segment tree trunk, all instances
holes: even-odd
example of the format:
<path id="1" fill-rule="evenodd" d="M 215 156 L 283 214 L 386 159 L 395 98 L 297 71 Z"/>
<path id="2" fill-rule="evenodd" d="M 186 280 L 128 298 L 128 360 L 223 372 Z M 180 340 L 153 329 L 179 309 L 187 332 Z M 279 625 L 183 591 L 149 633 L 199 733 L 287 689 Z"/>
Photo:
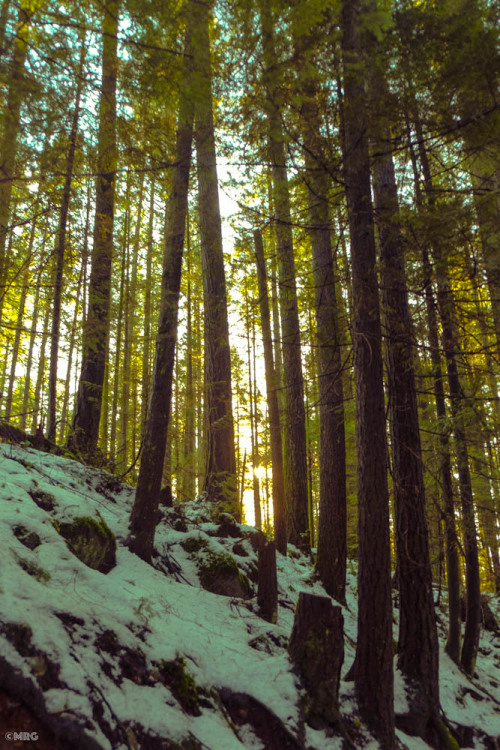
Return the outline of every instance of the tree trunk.
<path id="1" fill-rule="evenodd" d="M 273 623 L 277 623 L 278 605 L 278 588 L 276 562 L 276 550 L 275 543 L 273 541 L 263 543 L 260 548 L 258 554 L 258 591 L 257 600 L 260 616 L 269 622 Z"/>
<path id="2" fill-rule="evenodd" d="M 3 113 L 3 128 L 2 139 L 0 143 L 0 297 L 2 297 L 5 287 L 5 276 L 9 261 L 6 252 L 6 244 L 9 228 L 11 200 L 17 152 L 17 145 L 20 128 L 20 108 L 26 92 L 26 83 L 24 75 L 24 70 L 31 17 L 29 3 L 24 0 L 20 4 L 17 21 L 11 61 L 6 104 Z"/>
<path id="3" fill-rule="evenodd" d="M 20 346 L 26 300 L 29 289 L 29 265 L 24 272 L 23 281 L 18 307 L 18 313 L 16 323 L 9 379 L 6 400 L 4 410 L 4 420 L 9 421 L 13 415 L 11 413 L 13 403 L 16 368 L 19 355 Z"/>
<path id="4" fill-rule="evenodd" d="M 425 494 L 414 366 L 413 336 L 403 255 L 404 241 L 398 221 L 399 204 L 390 139 L 386 131 L 376 142 L 375 149 L 380 155 L 374 159 L 374 187 L 378 233 L 381 251 L 381 276 L 387 344 L 389 398 L 396 526 L 396 543 L 400 615 L 398 654 L 398 666 L 407 681 L 411 694 L 408 713 L 398 717 L 398 724 L 410 734 L 419 736 L 436 748 L 444 747 L 442 740 L 448 731 L 440 715 L 438 638 L 435 619 L 425 500 Z M 381 94 L 381 86 L 375 82 L 373 95 Z"/>
<path id="5" fill-rule="evenodd" d="M 49 374 L 49 387 L 48 410 L 47 437 L 49 441 L 56 442 L 56 420 L 57 376 L 61 310 L 64 261 L 66 242 L 66 229 L 71 193 L 71 187 L 80 111 L 80 103 L 83 81 L 83 68 L 86 51 L 85 40 L 85 32 L 80 32 L 82 39 L 79 68 L 77 76 L 77 86 L 74 109 L 68 143 L 65 178 L 59 217 L 59 224 L 56 239 L 55 253 L 56 265 L 52 317 L 51 340 Z"/>
<path id="6" fill-rule="evenodd" d="M 285 150 L 285 141 L 279 107 L 279 83 L 276 72 L 277 66 L 274 37 L 274 23 L 269 5 L 261 0 L 259 6 L 261 19 L 264 62 L 263 84 L 265 100 L 264 104 L 268 125 L 269 160 L 272 166 L 272 195 L 274 207 L 279 279 L 279 304 L 281 321 L 284 399 L 284 412 L 282 421 L 284 458 L 284 478 L 286 505 L 285 509 L 288 541 L 305 550 L 310 548 L 308 506 L 307 459 L 304 395 L 299 319 L 289 191 Z"/>
<path id="7" fill-rule="evenodd" d="M 141 410 L 141 440 L 144 433 L 151 383 L 151 335 L 152 301 L 152 259 L 153 253 L 154 209 L 155 183 L 153 178 L 150 191 L 149 215 L 146 264 L 146 273 L 144 299 L 144 334 L 142 360 L 142 387 Z"/>
<path id="8" fill-rule="evenodd" d="M 466 585 L 467 607 L 466 623 L 461 655 L 461 664 L 468 674 L 473 675 L 478 648 L 481 622 L 480 586 L 479 565 L 472 488 L 465 424 L 465 398 L 460 379 L 457 360 L 461 355 L 454 302 L 451 288 L 448 279 L 446 266 L 447 262 L 441 247 L 441 241 L 438 237 L 433 244 L 433 257 L 437 288 L 437 300 L 442 326 L 442 337 L 447 369 L 452 420 L 456 449 L 464 535 L 464 546 L 466 566 Z M 423 140 L 419 138 L 419 149 L 426 193 L 431 207 L 435 206 L 431 171 Z M 421 132 L 420 123 L 416 122 L 417 132 Z"/>
<path id="9" fill-rule="evenodd" d="M 316 336 L 318 356 L 320 426 L 320 499 L 316 566 L 326 591 L 338 601 L 345 604 L 346 564 L 346 475 L 342 367 L 334 268 L 328 200 L 328 178 L 323 140 L 320 134 L 322 123 L 317 101 L 319 92 L 318 82 L 314 72 L 313 61 L 300 53 L 303 44 L 306 50 L 311 40 L 308 33 L 304 39 L 297 37 L 295 45 L 298 50 L 303 101 L 301 107 L 301 127 L 303 138 L 307 190 L 315 292 Z"/>
<path id="10" fill-rule="evenodd" d="M 82 365 L 76 405 L 68 445 L 71 450 L 91 458 L 96 452 L 99 434 L 106 352 L 106 343 L 109 331 L 109 318 L 113 241 L 114 196 L 117 155 L 116 136 L 116 84 L 118 63 L 117 48 L 118 19 L 120 0 L 105 0 L 103 7 L 102 36 L 102 78 L 99 113 L 99 121 L 96 205 L 91 271 L 89 285 L 89 296 L 88 313 L 83 331 L 82 344 Z"/>
<path id="11" fill-rule="evenodd" d="M 458 665 L 460 658 L 461 623 L 460 616 L 460 571 L 453 491 L 451 459 L 448 433 L 444 425 L 446 418 L 446 410 L 435 299 L 432 282 L 432 270 L 427 248 L 424 246 L 422 253 L 427 322 L 433 378 L 433 382 L 441 450 L 440 457 L 440 473 L 445 525 L 449 628 L 446 651 Z M 414 173 L 417 205 L 423 203 L 420 190 L 416 157 L 410 144 L 410 152 Z"/>
<path id="12" fill-rule="evenodd" d="M 191 41 L 193 14 L 198 12 L 197 7 L 190 3 L 185 42 L 185 67 L 183 75 L 176 136 L 175 163 L 172 173 L 172 186 L 169 198 L 162 283 L 162 292 L 151 393 L 143 440 L 143 447 L 137 487 L 130 522 L 130 549 L 149 563 L 153 549 L 155 529 L 158 521 L 158 508 L 170 415 L 173 375 L 177 337 L 177 325 L 183 249 L 186 221 L 193 132 L 193 108 L 192 99 L 185 95 L 191 89 Z"/>
<path id="13" fill-rule="evenodd" d="M 211 61 L 209 31 L 209 8 L 200 4 L 197 11 L 199 15 L 195 43 L 195 55 L 197 59 L 196 92 L 196 142 L 199 214 L 203 277 L 205 338 L 205 382 L 207 425 L 207 459 L 204 486 L 211 501 L 239 517 L 239 510 L 236 486 L 236 470 L 232 405 L 231 368 L 226 288 L 218 191 L 211 83 Z"/>
<path id="14" fill-rule="evenodd" d="M 289 653 L 292 660 L 297 666 L 308 693 L 307 710 L 307 721 L 314 728 L 323 729 L 325 725 L 340 725 L 339 694 L 340 673 L 344 656 L 343 619 L 341 607 L 332 606 L 331 598 L 300 592 L 296 609 L 294 623 L 289 644 Z"/>
<path id="15" fill-rule="evenodd" d="M 359 1 L 344 0 L 342 18 L 342 43 L 344 70 L 345 179 L 351 243 L 354 364 L 356 388 L 356 420 L 358 467 L 358 532 L 359 554 L 358 583 L 358 636 L 355 673 L 355 692 L 362 717 L 378 738 L 384 750 L 392 750 L 395 746 L 393 695 L 391 569 L 387 475 L 387 459 L 380 320 L 367 135 L 366 104 L 364 89 L 364 70 L 358 29 L 360 6 Z"/>
<path id="16" fill-rule="evenodd" d="M 277 548 L 280 553 L 286 554 L 287 542 L 285 520 L 285 500 L 283 476 L 283 464 L 280 417 L 277 392 L 278 386 L 278 378 L 274 366 L 269 303 L 266 278 L 266 267 L 263 246 L 262 235 L 260 231 L 254 231 L 254 243 L 258 282 L 265 369 L 266 386 L 269 417 L 270 445 L 271 449 L 274 529 L 274 536 Z"/>
<path id="17" fill-rule="evenodd" d="M 191 255 L 189 224 L 189 213 L 186 221 L 187 246 L 186 250 L 187 260 L 187 320 L 186 343 L 186 382 L 185 405 L 184 435 L 183 446 L 183 476 L 180 494 L 184 500 L 192 500 L 195 496 L 195 425 L 196 407 L 193 374 L 193 341 L 192 308 Z"/>

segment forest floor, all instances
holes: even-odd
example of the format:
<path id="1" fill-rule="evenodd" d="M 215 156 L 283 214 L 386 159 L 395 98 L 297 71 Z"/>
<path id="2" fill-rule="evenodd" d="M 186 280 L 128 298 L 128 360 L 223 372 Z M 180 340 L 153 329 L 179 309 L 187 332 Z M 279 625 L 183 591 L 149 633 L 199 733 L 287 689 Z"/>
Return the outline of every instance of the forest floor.
<path id="1" fill-rule="evenodd" d="M 125 544 L 134 489 L 118 482 L 114 476 L 70 460 L 31 449 L 4 444 L 0 446 L 0 540 L 2 552 L 0 586 L 0 748 L 25 747 L 30 744 L 11 733 L 29 732 L 38 750 L 64 748 L 171 750 L 284 750 L 288 749 L 335 750 L 342 748 L 342 738 L 328 729 L 312 729 L 303 720 L 304 690 L 286 651 L 299 591 L 325 595 L 310 560 L 292 547 L 287 557 L 278 556 L 279 606 L 276 625 L 259 618 L 255 597 L 257 564 L 255 528 L 238 525 L 227 516 L 213 521 L 204 499 L 162 510 L 153 568 L 129 552 Z M 451 724 L 459 724 L 471 747 L 489 750 L 500 745 L 500 635 L 483 630 L 474 680 L 469 680 L 444 653 L 446 613 L 444 596 L 437 610 L 441 643 L 440 678 L 442 708 Z M 117 539 L 116 564 L 106 575 L 85 565 L 72 552 L 59 532 L 77 518 L 104 520 Z M 340 710 L 356 747 L 375 750 L 378 746 L 360 720 L 351 682 L 341 681 Z M 345 656 L 342 674 L 346 674 L 354 659 L 356 632 L 356 564 L 350 564 L 344 622 Z M 404 713 L 406 703 L 404 682 L 396 669 L 395 686 L 395 711 Z M 419 750 L 427 744 L 397 731 L 401 747 Z M 497 619 L 500 613 L 500 602 L 491 595 L 489 604 Z M 394 609 L 394 635 L 397 639 L 397 608 Z"/>

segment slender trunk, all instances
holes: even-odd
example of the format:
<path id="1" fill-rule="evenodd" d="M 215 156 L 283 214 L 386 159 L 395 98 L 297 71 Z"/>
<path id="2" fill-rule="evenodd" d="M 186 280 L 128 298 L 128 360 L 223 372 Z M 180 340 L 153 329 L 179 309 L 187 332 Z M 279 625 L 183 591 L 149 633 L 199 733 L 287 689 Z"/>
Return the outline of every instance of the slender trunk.
<path id="1" fill-rule="evenodd" d="M 68 358 L 61 416 L 59 434 L 59 442 L 62 443 L 67 430 L 67 423 L 72 370 L 78 320 L 83 277 L 83 265 L 82 263 L 78 279 L 74 312 L 70 333 L 70 337 L 68 347 Z"/>
<path id="2" fill-rule="evenodd" d="M 39 311 L 40 289 L 40 279 L 38 279 L 36 287 L 35 296 L 33 306 L 33 316 L 31 322 L 31 328 L 25 374 L 23 400 L 22 411 L 19 422 L 19 427 L 24 431 L 26 427 L 28 407 L 30 400 L 31 378 L 31 372 L 33 364 L 33 356 L 34 346 L 37 334 L 37 327 Z M 0 387 L 0 393 L 3 391 Z"/>
<path id="3" fill-rule="evenodd" d="M 182 81 L 176 139 L 175 160 L 172 176 L 172 187 L 169 199 L 162 283 L 162 292 L 150 402 L 146 421 L 142 454 L 135 499 L 130 521 L 130 549 L 149 563 L 153 550 L 155 529 L 158 521 L 158 503 L 161 486 L 171 406 L 173 373 L 177 338 L 177 325 L 183 249 L 186 222 L 194 117 L 192 99 L 184 94 L 190 90 L 191 80 L 191 24 L 186 31 L 185 48 L 185 68 Z M 193 24 L 192 13 L 199 11 L 191 6 L 188 23 Z"/>
<path id="4" fill-rule="evenodd" d="M 0 13 L 0 56 L 3 56 L 6 50 L 6 40 L 5 42 L 6 29 L 9 13 L 10 8 L 11 0 L 3 0 Z"/>
<path id="5" fill-rule="evenodd" d="M 144 299 L 144 335 L 142 359 L 142 387 L 141 410 L 141 440 L 144 433 L 150 391 L 151 377 L 151 329 L 152 307 L 152 264 L 153 248 L 154 210 L 155 184 L 153 179 L 151 186 L 149 210 L 148 239 L 147 243 L 145 288 Z"/>
<path id="6" fill-rule="evenodd" d="M 466 596 L 467 606 L 466 623 L 461 655 L 461 664 L 468 674 L 473 675 L 478 648 L 481 622 L 480 582 L 477 540 L 474 513 L 474 507 L 465 424 L 466 420 L 466 405 L 458 368 L 458 360 L 461 356 L 453 294 L 448 279 L 446 262 L 439 237 L 433 244 L 433 256 L 437 290 L 437 299 L 442 327 L 443 350 L 445 354 L 454 437 L 456 450 L 464 536 L 464 546 L 466 566 Z M 419 151 L 424 179 L 424 185 L 430 206 L 435 206 L 431 171 L 421 132 L 420 121 L 416 122 L 419 144 Z"/>
<path id="7" fill-rule="evenodd" d="M 6 400 L 4 410 L 4 419 L 8 422 L 11 418 L 11 413 L 13 401 L 17 362 L 19 355 L 21 338 L 26 300 L 29 289 L 29 267 L 25 270 L 18 308 L 18 313 L 16 323 L 9 379 Z"/>
<path id="8" fill-rule="evenodd" d="M 364 68 L 358 28 L 360 7 L 359 1 L 344 0 L 342 16 L 342 43 L 344 70 L 345 179 L 351 241 L 354 365 L 356 388 L 356 419 L 358 466 L 358 529 L 359 551 L 358 586 L 358 638 L 355 667 L 355 692 L 362 717 L 377 736 L 384 750 L 392 750 L 395 746 L 393 695 L 391 569 L 385 416 L 379 304 L 367 134 L 366 103 L 364 88 Z"/>
<path id="9" fill-rule="evenodd" d="M 286 164 L 285 141 L 279 108 L 279 85 L 275 47 L 273 19 L 269 5 L 260 0 L 259 5 L 261 19 L 264 62 L 263 84 L 265 95 L 265 106 L 268 128 L 269 160 L 272 165 L 272 194 L 275 216 L 279 281 L 279 301 L 282 337 L 284 412 L 282 422 L 284 454 L 284 473 L 288 541 L 306 550 L 310 547 L 308 510 L 307 457 L 303 378 L 301 356 L 301 348 L 294 252 L 291 219 L 290 199 Z"/>
<path id="10" fill-rule="evenodd" d="M 245 293 L 246 336 L 247 338 L 247 358 L 249 377 L 249 409 L 251 436 L 252 483 L 253 488 L 254 510 L 254 525 L 258 528 L 262 528 L 262 520 L 260 502 L 260 493 L 259 482 L 256 470 L 258 465 L 256 439 L 256 427 L 255 423 L 256 417 L 256 401 L 255 392 L 256 384 L 252 374 L 251 344 L 250 329 L 250 318 L 248 298 L 246 291 Z"/>
<path id="11" fill-rule="evenodd" d="M 189 218 L 188 216 L 187 227 L 187 319 L 186 344 L 186 380 L 183 455 L 183 466 L 184 470 L 181 490 L 180 494 L 184 500 L 192 500 L 195 496 L 195 473 L 194 469 L 195 447 L 195 396 L 193 374 L 193 346 L 192 313 L 191 274 L 191 258 L 190 249 Z"/>
<path id="12" fill-rule="evenodd" d="M 269 425 L 272 471 L 272 485 L 274 528 L 274 537 L 277 549 L 282 554 L 286 554 L 287 543 L 285 519 L 285 499 L 280 414 L 277 394 L 279 385 L 278 377 L 274 365 L 274 360 L 267 281 L 267 277 L 262 236 L 261 231 L 254 231 L 254 245 L 257 271 L 264 357 L 267 398 L 269 417 Z"/>
<path id="13" fill-rule="evenodd" d="M 31 17 L 29 4 L 24 0 L 21 4 L 19 9 L 13 46 L 5 108 L 3 114 L 3 132 L 0 144 L 0 297 L 3 296 L 5 285 L 5 275 L 9 262 L 9 253 L 6 254 L 6 244 L 9 228 L 12 191 L 15 177 L 14 172 L 16 163 L 18 139 L 20 128 L 20 108 L 26 93 L 27 86 L 24 71 Z"/>
<path id="14" fill-rule="evenodd" d="M 75 156 L 83 79 L 83 68 L 86 51 L 85 40 L 85 32 L 82 32 L 82 39 L 78 77 L 73 116 L 68 141 L 69 145 L 67 154 L 65 178 L 61 204 L 55 250 L 56 266 L 52 315 L 51 341 L 49 375 L 48 421 L 47 428 L 47 437 L 50 441 L 55 442 L 56 436 L 56 412 L 58 353 L 59 349 L 61 307 L 67 220 L 70 202 L 74 160 Z"/>
<path id="15" fill-rule="evenodd" d="M 44 378 L 45 374 L 46 354 L 46 348 L 49 335 L 50 306 L 47 299 L 42 326 L 42 332 L 40 344 L 40 349 L 37 372 L 37 376 L 34 393 L 33 416 L 32 415 L 31 430 L 32 434 L 36 434 L 37 428 L 43 428 L 45 417 L 43 410 L 40 406 L 42 399 Z"/>
<path id="16" fill-rule="evenodd" d="M 450 448 L 448 432 L 444 425 L 446 420 L 446 410 L 436 306 L 432 280 L 432 270 L 427 247 L 423 246 L 422 261 L 424 273 L 424 283 L 427 323 L 435 400 L 440 436 L 440 476 L 445 525 L 449 628 L 446 649 L 450 657 L 458 664 L 460 659 L 461 622 L 460 611 L 460 566 L 458 552 L 458 541 L 456 528 Z M 422 197 L 420 189 L 416 156 L 410 144 L 410 153 L 413 167 L 417 204 L 422 205 Z"/>
<path id="17" fill-rule="evenodd" d="M 82 365 L 76 405 L 68 444 L 71 450 L 91 458 L 96 452 L 99 433 L 106 352 L 106 344 L 109 331 L 109 317 L 113 244 L 114 199 L 117 156 L 116 135 L 116 88 L 118 61 L 117 48 L 118 19 L 120 0 L 105 0 L 103 7 L 102 40 L 102 82 L 100 95 L 96 205 L 91 271 L 89 285 L 89 305 L 82 338 Z"/>

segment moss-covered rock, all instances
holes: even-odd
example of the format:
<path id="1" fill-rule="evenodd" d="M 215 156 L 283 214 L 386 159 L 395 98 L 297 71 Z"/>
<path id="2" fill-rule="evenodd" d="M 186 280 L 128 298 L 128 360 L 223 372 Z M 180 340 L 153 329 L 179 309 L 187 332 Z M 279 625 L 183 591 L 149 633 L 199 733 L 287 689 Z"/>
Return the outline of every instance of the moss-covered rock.
<path id="1" fill-rule="evenodd" d="M 22 569 L 37 580 L 42 583 L 48 582 L 51 578 L 50 574 L 41 567 L 31 560 L 19 559 L 19 564 Z"/>
<path id="2" fill-rule="evenodd" d="M 201 536 L 189 537 L 182 542 L 182 546 L 195 560 L 201 586 L 208 591 L 221 595 L 233 597 L 251 598 L 253 591 L 246 574 L 242 573 L 233 557 L 229 554 L 215 549 L 211 545 L 209 539 Z"/>
<path id="3" fill-rule="evenodd" d="M 162 682 L 169 688 L 176 699 L 187 713 L 193 716 L 197 716 L 201 715 L 199 700 L 198 689 L 194 679 L 187 669 L 183 656 L 177 656 L 177 658 L 171 661 L 161 660 L 156 666 Z"/>
<path id="4" fill-rule="evenodd" d="M 89 517 L 80 517 L 69 523 L 60 523 L 58 531 L 66 541 L 71 552 L 86 565 L 103 573 L 108 573 L 116 564 L 116 539 L 106 523 L 100 518 L 96 520 Z"/>

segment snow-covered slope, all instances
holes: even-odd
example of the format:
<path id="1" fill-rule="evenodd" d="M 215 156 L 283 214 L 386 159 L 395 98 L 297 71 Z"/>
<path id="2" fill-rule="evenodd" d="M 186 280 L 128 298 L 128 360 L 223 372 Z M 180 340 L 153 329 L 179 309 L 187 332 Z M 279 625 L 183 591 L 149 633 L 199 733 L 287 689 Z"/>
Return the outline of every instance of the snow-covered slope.
<path id="1" fill-rule="evenodd" d="M 288 657 L 287 645 L 299 590 L 325 595 L 309 560 L 293 549 L 287 558 L 278 557 L 279 593 L 278 624 L 269 624 L 258 616 L 255 598 L 256 555 L 252 542 L 256 530 L 224 520 L 213 523 L 203 499 L 164 511 L 157 530 L 154 568 L 130 553 L 124 544 L 134 491 L 105 472 L 89 469 L 76 462 L 17 446 L 0 445 L 0 724 L 4 732 L 38 731 L 40 748 L 111 748 L 240 750 L 244 748 L 335 750 L 342 747 L 342 738 L 305 726 L 301 713 L 303 689 Z M 441 692 L 443 708 L 449 720 L 470 728 L 471 747 L 491 749 L 500 735 L 500 637 L 487 633 L 482 636 L 475 681 L 468 681 L 443 652 L 441 659 Z M 82 517 L 104 520 L 117 539 L 116 564 L 107 575 L 88 567 L 73 555 L 59 532 L 63 524 Z M 242 574 L 231 583 L 223 582 L 230 594 L 232 584 L 241 596 L 216 594 L 202 587 L 200 562 L 226 560 L 229 553 Z M 341 711 L 358 747 L 378 747 L 360 722 L 351 683 L 341 682 Z M 349 574 L 345 629 L 345 674 L 354 659 L 356 624 L 356 584 L 354 564 Z M 399 738 L 410 750 L 427 747 L 423 741 L 398 733 Z M 396 709 L 404 709 L 404 688 L 396 673 Z"/>

